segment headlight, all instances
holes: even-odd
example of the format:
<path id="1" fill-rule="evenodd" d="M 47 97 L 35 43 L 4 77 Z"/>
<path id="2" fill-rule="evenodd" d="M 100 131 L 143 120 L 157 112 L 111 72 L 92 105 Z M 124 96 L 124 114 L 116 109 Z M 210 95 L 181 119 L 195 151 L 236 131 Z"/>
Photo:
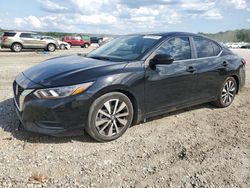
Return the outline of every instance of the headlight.
<path id="1" fill-rule="evenodd" d="M 90 83 L 86 83 L 77 85 L 61 87 L 53 88 L 44 89 L 40 89 L 34 92 L 35 95 L 39 98 L 50 99 L 61 98 L 78 94 L 82 93 L 90 87 L 93 83 L 94 82 L 88 82 Z"/>

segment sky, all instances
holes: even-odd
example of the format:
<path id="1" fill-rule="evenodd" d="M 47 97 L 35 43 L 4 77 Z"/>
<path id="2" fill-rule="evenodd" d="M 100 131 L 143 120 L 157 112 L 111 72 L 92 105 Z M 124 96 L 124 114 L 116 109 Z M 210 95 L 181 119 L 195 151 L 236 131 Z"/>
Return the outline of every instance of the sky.
<path id="1" fill-rule="evenodd" d="M 81 33 L 106 34 L 125 34 L 143 32 L 157 32 L 178 31 L 215 33 L 221 31 L 240 29 L 250 29 L 250 0 L 0 0 L 0 28 L 15 30 L 50 31 Z"/>

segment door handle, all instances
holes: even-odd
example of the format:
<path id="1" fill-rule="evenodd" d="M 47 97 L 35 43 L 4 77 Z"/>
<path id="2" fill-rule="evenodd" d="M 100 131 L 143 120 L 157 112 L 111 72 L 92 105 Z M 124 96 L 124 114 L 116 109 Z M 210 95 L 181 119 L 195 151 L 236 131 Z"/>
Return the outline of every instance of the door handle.
<path id="1" fill-rule="evenodd" d="M 196 69 L 194 67 L 190 66 L 189 66 L 186 71 L 192 73 L 196 71 Z"/>
<path id="2" fill-rule="evenodd" d="M 227 62 L 223 62 L 222 65 L 222 66 L 227 67 L 228 65 L 228 63 Z"/>

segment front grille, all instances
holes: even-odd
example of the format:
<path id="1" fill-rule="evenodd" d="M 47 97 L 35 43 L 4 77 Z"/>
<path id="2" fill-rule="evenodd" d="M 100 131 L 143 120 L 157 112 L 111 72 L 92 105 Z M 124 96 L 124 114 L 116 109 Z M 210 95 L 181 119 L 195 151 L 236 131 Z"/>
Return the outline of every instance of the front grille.
<path id="1" fill-rule="evenodd" d="M 19 109 L 20 105 L 20 97 L 22 93 L 24 90 L 24 89 L 15 82 L 14 81 L 13 85 L 14 99 L 16 103 L 16 104 L 18 107 Z"/>

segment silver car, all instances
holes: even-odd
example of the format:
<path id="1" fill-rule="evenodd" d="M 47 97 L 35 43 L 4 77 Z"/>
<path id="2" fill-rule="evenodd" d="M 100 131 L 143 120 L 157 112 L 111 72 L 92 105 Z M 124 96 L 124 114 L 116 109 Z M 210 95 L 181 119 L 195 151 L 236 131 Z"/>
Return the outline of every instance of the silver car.
<path id="1" fill-rule="evenodd" d="M 59 46 L 59 49 L 63 50 L 68 49 L 66 50 L 70 49 L 71 45 L 70 47 L 70 44 L 56 39 L 50 36 L 41 36 L 45 39 L 49 39 L 57 41 Z"/>
<path id="2" fill-rule="evenodd" d="M 25 32 L 7 31 L 9 32 L 4 32 L 1 43 L 1 47 L 4 48 L 9 48 L 13 51 L 15 52 L 19 52 L 23 49 L 43 49 L 52 52 L 56 50 L 59 46 L 57 41 L 52 39 L 46 39 L 42 37 L 35 33 L 31 32 Z"/>

